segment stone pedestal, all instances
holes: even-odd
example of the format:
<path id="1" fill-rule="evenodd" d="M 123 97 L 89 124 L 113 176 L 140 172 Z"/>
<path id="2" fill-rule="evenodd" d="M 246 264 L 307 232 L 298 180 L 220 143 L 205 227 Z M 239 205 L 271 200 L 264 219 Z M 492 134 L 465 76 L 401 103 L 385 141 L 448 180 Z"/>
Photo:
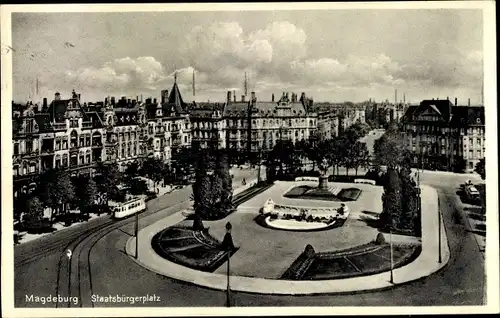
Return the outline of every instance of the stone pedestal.
<path id="1" fill-rule="evenodd" d="M 324 189 L 327 190 L 328 188 L 328 177 L 324 176 L 320 176 L 319 179 L 319 184 L 318 188 L 320 189 Z"/>

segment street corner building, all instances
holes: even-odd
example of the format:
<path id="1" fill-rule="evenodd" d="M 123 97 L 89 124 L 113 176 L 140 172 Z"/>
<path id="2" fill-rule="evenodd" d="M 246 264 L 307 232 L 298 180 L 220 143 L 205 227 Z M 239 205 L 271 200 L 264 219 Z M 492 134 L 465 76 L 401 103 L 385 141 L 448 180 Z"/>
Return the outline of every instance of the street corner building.
<path id="1" fill-rule="evenodd" d="M 453 104 L 448 98 L 444 100 L 423 100 L 420 104 L 409 107 L 402 119 L 403 134 L 406 148 L 411 154 L 411 159 L 414 166 L 429 169 L 471 173 L 474 171 L 476 163 L 485 157 L 485 119 L 484 106 L 471 106 L 469 101 L 467 106 L 461 106 L 457 104 L 457 98 Z"/>

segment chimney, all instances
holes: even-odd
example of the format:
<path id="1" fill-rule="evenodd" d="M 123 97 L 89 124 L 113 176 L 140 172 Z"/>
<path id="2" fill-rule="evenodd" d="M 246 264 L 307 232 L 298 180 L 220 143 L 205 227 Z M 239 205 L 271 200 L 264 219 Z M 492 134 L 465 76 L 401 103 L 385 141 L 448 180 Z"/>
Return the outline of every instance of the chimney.
<path id="1" fill-rule="evenodd" d="M 127 104 L 130 105 L 131 103 L 131 101 L 130 97 L 127 101 Z"/>
<path id="2" fill-rule="evenodd" d="M 139 101 L 139 96 L 137 94 L 136 97 L 135 101 Z"/>
<path id="3" fill-rule="evenodd" d="M 447 95 L 447 101 L 449 101 L 449 97 Z"/>
<path id="4" fill-rule="evenodd" d="M 274 94 L 273 92 L 272 97 L 272 101 L 273 103 L 275 99 Z"/>
<path id="5" fill-rule="evenodd" d="M 113 97 L 115 96 L 111 97 L 111 105 L 114 106 L 115 104 L 115 97 Z"/>
<path id="6" fill-rule="evenodd" d="M 245 102 L 245 95 L 241 95 L 241 102 Z"/>
<path id="7" fill-rule="evenodd" d="M 43 98 L 43 108 L 41 109 L 46 109 L 48 106 L 47 102 L 47 98 Z"/>
<path id="8" fill-rule="evenodd" d="M 157 100 L 155 97 L 153 100 L 153 104 L 157 104 Z"/>
<path id="9" fill-rule="evenodd" d="M 233 90 L 233 100 L 236 104 L 236 92 L 237 91 Z"/>
<path id="10" fill-rule="evenodd" d="M 228 105 L 231 101 L 231 91 L 229 91 L 231 90 L 227 91 L 227 103 Z"/>
<path id="11" fill-rule="evenodd" d="M 468 105 L 470 108 L 470 97 L 468 100 Z"/>
<path id="12" fill-rule="evenodd" d="M 256 95 L 254 91 L 252 91 L 251 94 L 251 101 L 256 101 Z"/>
<path id="13" fill-rule="evenodd" d="M 455 104 L 453 105 L 457 106 L 457 98 L 455 98 Z"/>
<path id="14" fill-rule="evenodd" d="M 55 100 L 60 100 L 60 94 L 61 93 L 57 92 L 55 94 Z"/>
<path id="15" fill-rule="evenodd" d="M 146 98 L 145 102 L 146 100 L 146 104 L 151 104 L 151 98 Z"/>
<path id="16" fill-rule="evenodd" d="M 305 92 L 302 92 L 301 95 L 300 101 L 304 101 L 305 99 Z"/>
<path id="17" fill-rule="evenodd" d="M 78 99 L 80 102 L 81 98 L 81 94 L 76 95 L 78 96 Z"/>
<path id="18" fill-rule="evenodd" d="M 105 99 L 104 104 L 107 105 L 108 103 L 108 99 L 106 96 Z"/>

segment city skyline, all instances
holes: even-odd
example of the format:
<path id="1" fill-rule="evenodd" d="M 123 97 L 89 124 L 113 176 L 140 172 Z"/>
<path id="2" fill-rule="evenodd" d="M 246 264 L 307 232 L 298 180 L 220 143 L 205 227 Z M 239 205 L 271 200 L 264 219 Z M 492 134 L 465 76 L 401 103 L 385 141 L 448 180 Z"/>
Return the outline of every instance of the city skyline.
<path id="1" fill-rule="evenodd" d="M 248 91 L 256 91 L 259 100 L 271 100 L 271 94 L 279 95 L 283 90 L 297 93 L 304 92 L 319 102 L 326 101 L 341 102 L 347 100 L 357 102 L 370 99 L 394 101 L 394 90 L 398 89 L 398 99 L 418 103 L 421 99 L 458 97 L 459 104 L 466 104 L 469 97 L 472 104 L 480 104 L 483 80 L 483 38 L 482 15 L 480 10 L 447 9 L 443 10 L 371 10 L 192 12 L 92 13 L 13 13 L 12 18 L 12 44 L 16 51 L 13 57 L 13 99 L 21 103 L 38 92 L 38 98 L 46 97 L 50 99 L 57 90 L 64 96 L 69 96 L 72 89 L 81 92 L 83 101 L 103 101 L 105 96 L 160 97 L 160 90 L 170 88 L 177 72 L 177 82 L 187 102 L 225 101 L 226 90 L 235 90 L 238 101 L 244 93 L 244 73 L 248 73 Z M 192 95 L 193 69 L 196 73 L 196 96 Z"/>

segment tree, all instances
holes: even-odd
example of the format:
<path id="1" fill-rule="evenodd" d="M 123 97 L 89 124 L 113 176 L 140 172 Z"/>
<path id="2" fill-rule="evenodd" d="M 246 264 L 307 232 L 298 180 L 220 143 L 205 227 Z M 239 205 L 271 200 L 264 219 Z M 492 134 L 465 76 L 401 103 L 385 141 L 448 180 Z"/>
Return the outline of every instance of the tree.
<path id="1" fill-rule="evenodd" d="M 402 209 L 402 205 L 401 201 L 402 197 L 401 184 L 398 173 L 393 167 L 388 168 L 386 175 L 386 181 L 384 185 L 384 192 L 382 196 L 383 210 L 380 216 L 380 220 L 384 227 L 392 229 L 396 228 L 400 222 L 400 218 Z"/>
<path id="2" fill-rule="evenodd" d="M 400 134 L 396 131 L 387 131 L 382 137 L 375 141 L 374 146 L 375 163 L 379 165 L 385 165 L 392 168 L 398 168 L 402 166 L 406 160 L 406 156 L 407 152 L 404 147 L 404 143 Z"/>
<path id="3" fill-rule="evenodd" d="M 98 162 L 95 180 L 99 193 L 103 195 L 107 206 L 109 203 L 109 198 L 116 198 L 120 196 L 118 186 L 121 182 L 123 178 L 121 173 L 116 162 L 108 163 Z"/>
<path id="4" fill-rule="evenodd" d="M 146 160 L 143 165 L 143 169 L 146 176 L 152 180 L 153 180 L 154 184 L 154 189 L 156 189 L 156 184 L 162 180 L 163 180 L 165 171 L 165 165 L 164 163 L 161 159 L 157 158 L 151 157 L 147 159 Z"/>
<path id="5" fill-rule="evenodd" d="M 420 226 L 418 222 L 421 219 L 415 220 L 418 215 L 418 194 L 415 181 L 411 177 L 411 170 L 407 167 L 403 167 L 405 168 L 400 169 L 399 174 L 401 183 L 403 202 L 402 200 L 402 205 L 401 216 L 399 222 L 399 228 L 404 229 L 411 230 L 415 233 L 418 233 L 418 229 L 416 228 Z"/>
<path id="6" fill-rule="evenodd" d="M 211 191 L 211 182 L 207 167 L 208 165 L 206 156 L 200 155 L 197 162 L 195 173 L 195 181 L 192 187 L 193 192 L 192 197 L 193 202 L 194 200 L 193 206 L 195 213 L 201 216 L 201 217 L 205 217 L 209 212 L 211 204 L 211 199 L 210 195 Z"/>
<path id="7" fill-rule="evenodd" d="M 125 176 L 130 179 L 132 179 L 138 176 L 139 174 L 140 167 L 138 163 L 136 161 L 129 163 L 125 171 Z"/>
<path id="8" fill-rule="evenodd" d="M 36 192 L 45 206 L 50 207 L 53 211 L 57 209 L 62 209 L 63 212 L 66 212 L 66 207 L 67 203 L 72 202 L 75 196 L 74 189 L 69 173 L 65 170 L 53 169 L 49 169 L 40 176 Z M 52 214 L 51 216 L 51 222 L 52 220 Z"/>
<path id="9" fill-rule="evenodd" d="M 485 180 L 485 158 L 482 158 L 476 163 L 474 171 L 480 175 L 481 179 Z"/>
<path id="10" fill-rule="evenodd" d="M 25 223 L 28 228 L 37 227 L 39 227 L 43 218 L 43 210 L 44 208 L 42 203 L 39 198 L 35 196 L 28 199 L 26 206 L 27 206 L 26 214 L 24 218 Z"/>
<path id="11" fill-rule="evenodd" d="M 78 207 L 83 218 L 83 215 L 89 216 L 90 209 L 96 202 L 98 195 L 98 189 L 96 184 L 94 180 L 88 176 L 79 176 L 73 179 L 73 183 L 75 190 L 75 200 Z"/>
<path id="12" fill-rule="evenodd" d="M 176 176 L 179 176 L 183 178 L 191 176 L 192 171 L 195 166 L 197 162 L 197 156 L 200 152 L 200 150 L 193 147 L 182 147 L 172 154 L 172 168 L 174 169 Z"/>
<path id="13" fill-rule="evenodd" d="M 268 161 L 267 165 L 268 167 L 272 166 L 280 169 L 279 170 L 278 175 L 284 176 L 287 175 L 293 175 L 300 164 L 300 160 L 297 155 L 293 150 L 294 146 L 292 142 L 288 140 L 279 140 L 273 148 L 268 155 Z"/>
<path id="14" fill-rule="evenodd" d="M 226 214 L 232 207 L 232 196 L 233 192 L 232 183 L 232 178 L 230 174 L 230 170 L 229 165 L 228 158 L 226 154 L 220 151 L 218 158 L 214 174 L 218 179 L 220 183 L 220 194 L 221 198 L 220 201 L 220 205 L 221 213 Z"/>
<path id="15" fill-rule="evenodd" d="M 369 166 L 370 160 L 370 156 L 366 143 L 356 141 L 348 152 L 350 158 L 348 166 L 355 169 L 356 173 L 357 176 L 358 174 L 358 168 L 361 167 L 365 167 Z M 346 168 L 348 168 L 347 165 Z"/>
<path id="16" fill-rule="evenodd" d="M 131 179 L 128 183 L 129 189 L 130 194 L 134 195 L 138 195 L 145 194 L 148 192 L 148 187 L 146 181 L 142 179 L 134 178 L 135 179 Z"/>

